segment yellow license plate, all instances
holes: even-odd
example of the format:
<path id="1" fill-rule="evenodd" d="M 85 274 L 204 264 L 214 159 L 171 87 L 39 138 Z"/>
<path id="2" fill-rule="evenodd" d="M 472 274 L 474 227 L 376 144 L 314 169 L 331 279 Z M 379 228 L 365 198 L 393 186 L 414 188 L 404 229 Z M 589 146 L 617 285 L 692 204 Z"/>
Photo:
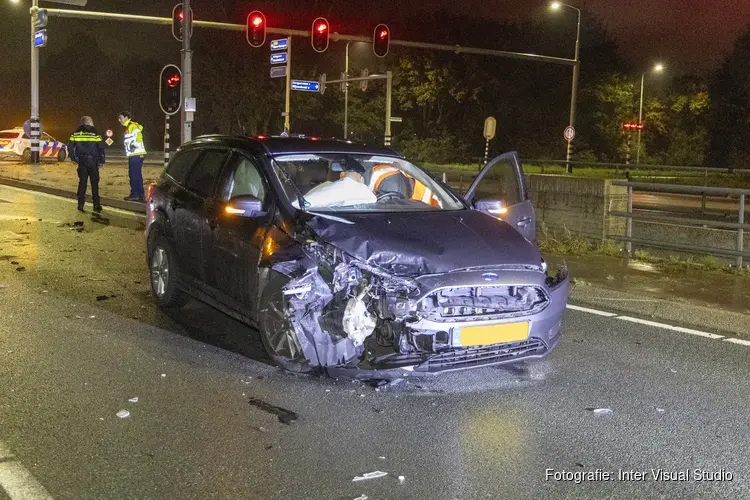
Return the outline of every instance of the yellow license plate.
<path id="1" fill-rule="evenodd" d="M 529 322 L 513 323 L 496 325 L 469 327 L 465 327 L 460 330 L 460 346 L 481 346 L 511 342 L 519 341 L 528 339 L 529 331 Z"/>

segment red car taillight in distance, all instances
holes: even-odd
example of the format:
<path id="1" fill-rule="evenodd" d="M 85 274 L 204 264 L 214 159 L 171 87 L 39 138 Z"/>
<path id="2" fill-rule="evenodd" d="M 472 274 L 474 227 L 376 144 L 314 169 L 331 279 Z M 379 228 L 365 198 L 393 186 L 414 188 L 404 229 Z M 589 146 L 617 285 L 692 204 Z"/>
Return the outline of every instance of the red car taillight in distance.
<path id="1" fill-rule="evenodd" d="M 150 183 L 148 189 L 146 198 L 147 216 L 147 225 L 151 224 L 155 220 L 156 216 L 155 205 L 153 199 L 153 195 L 154 189 L 156 185 L 155 183 Z"/>

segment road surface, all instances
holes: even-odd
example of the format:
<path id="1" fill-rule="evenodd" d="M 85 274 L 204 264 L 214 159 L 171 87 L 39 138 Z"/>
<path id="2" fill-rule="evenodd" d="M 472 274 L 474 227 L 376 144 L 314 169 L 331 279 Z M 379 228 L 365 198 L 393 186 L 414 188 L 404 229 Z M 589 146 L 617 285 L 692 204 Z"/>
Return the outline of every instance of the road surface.
<path id="1" fill-rule="evenodd" d="M 567 332 L 558 348 L 548 359 L 511 368 L 489 368 L 422 381 L 410 381 L 382 390 L 351 381 L 290 376 L 270 366 L 255 332 L 194 301 L 180 313 L 168 315 L 153 308 L 149 297 L 141 220 L 105 209 L 105 220 L 96 222 L 75 212 L 75 202 L 0 186 L 0 399 L 0 493 L 0 498 L 106 499 L 111 498 L 166 499 L 354 499 L 366 494 L 369 499 L 604 498 L 742 498 L 750 488 L 747 454 L 749 444 L 750 346 L 577 310 L 567 312 Z M 655 480 L 659 470 L 674 474 L 688 470 L 688 481 Z M 352 478 L 378 470 L 388 476 L 355 482 Z"/>

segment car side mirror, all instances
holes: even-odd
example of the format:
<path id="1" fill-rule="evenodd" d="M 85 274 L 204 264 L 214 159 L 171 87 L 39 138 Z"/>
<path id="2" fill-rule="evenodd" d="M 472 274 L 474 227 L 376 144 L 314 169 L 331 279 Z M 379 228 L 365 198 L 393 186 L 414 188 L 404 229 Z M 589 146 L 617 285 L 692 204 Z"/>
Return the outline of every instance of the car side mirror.
<path id="1" fill-rule="evenodd" d="M 228 215 L 238 217 L 250 217 L 248 218 L 263 216 L 267 212 L 263 211 L 262 201 L 256 197 L 248 194 L 249 195 L 239 195 L 232 198 L 226 205 L 224 211 Z"/>
<path id="2" fill-rule="evenodd" d="M 476 202 L 474 208 L 476 210 L 487 214 L 491 216 L 496 218 L 501 219 L 503 215 L 507 214 L 508 210 L 503 201 L 499 200 L 482 199 L 477 201 Z"/>

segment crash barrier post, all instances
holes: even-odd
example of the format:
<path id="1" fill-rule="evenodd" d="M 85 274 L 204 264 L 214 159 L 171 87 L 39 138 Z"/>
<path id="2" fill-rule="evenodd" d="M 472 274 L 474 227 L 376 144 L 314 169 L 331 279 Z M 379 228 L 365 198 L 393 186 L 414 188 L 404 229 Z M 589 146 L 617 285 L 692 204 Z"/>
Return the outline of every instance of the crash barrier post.
<path id="1" fill-rule="evenodd" d="M 744 249 L 744 229 L 750 229 L 750 224 L 745 223 L 745 199 L 750 189 L 743 189 L 646 183 L 615 180 L 611 184 L 628 187 L 628 212 L 609 211 L 610 216 L 625 217 L 627 221 L 626 232 L 624 236 L 610 234 L 610 238 L 623 242 L 626 253 L 631 254 L 634 245 L 653 248 L 724 257 L 734 257 L 737 267 L 742 267 L 744 258 L 749 256 Z M 718 246 L 708 246 L 696 241 L 695 234 L 690 242 L 679 243 L 669 239 L 663 240 L 634 236 L 632 222 L 639 222 L 660 225 L 663 229 L 670 228 L 682 229 L 685 234 L 690 234 L 691 228 L 736 231 L 736 238 L 733 246 L 727 239 L 725 249 Z M 670 203 L 684 202 L 682 208 L 670 207 L 669 211 L 641 205 L 642 210 L 633 211 L 633 192 L 646 193 L 652 196 L 675 195 L 684 195 Z M 707 207 L 703 218 L 690 217 L 690 202 L 698 202 L 698 196 L 707 196 Z M 737 222 L 726 222 L 727 213 L 734 211 L 735 206 L 737 210 Z M 738 199 L 738 205 L 733 205 L 727 201 L 728 197 Z M 696 206 L 694 213 L 700 213 Z"/>

